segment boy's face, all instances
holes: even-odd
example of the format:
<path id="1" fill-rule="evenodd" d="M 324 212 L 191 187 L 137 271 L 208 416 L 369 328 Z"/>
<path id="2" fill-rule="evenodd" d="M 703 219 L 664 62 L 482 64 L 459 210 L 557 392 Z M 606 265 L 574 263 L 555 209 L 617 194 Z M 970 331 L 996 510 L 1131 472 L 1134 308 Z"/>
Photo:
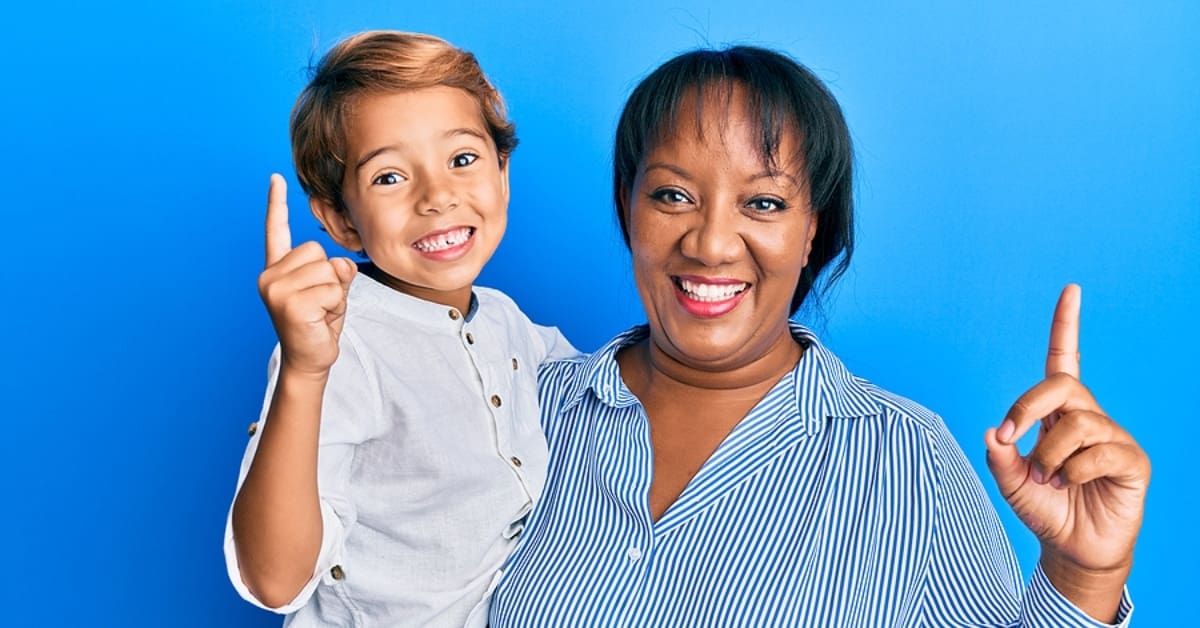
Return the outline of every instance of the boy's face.
<path id="1" fill-rule="evenodd" d="M 319 201 L 313 204 L 313 211 L 338 243 L 352 250 L 365 250 L 392 287 L 421 298 L 466 310 L 473 282 L 498 245 L 506 228 L 506 210 L 509 196 L 507 161 L 502 165 L 476 100 L 462 89 L 441 86 L 416 90 L 362 95 L 353 101 L 347 113 L 347 159 L 343 190 L 347 212 L 338 213 Z"/>

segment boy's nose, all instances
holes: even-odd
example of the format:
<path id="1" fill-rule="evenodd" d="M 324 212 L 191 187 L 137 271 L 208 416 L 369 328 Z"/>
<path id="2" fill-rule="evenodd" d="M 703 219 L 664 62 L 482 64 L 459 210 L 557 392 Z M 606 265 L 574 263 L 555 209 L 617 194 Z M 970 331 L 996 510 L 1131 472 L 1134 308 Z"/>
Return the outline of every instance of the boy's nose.
<path id="1" fill-rule="evenodd" d="M 419 198 L 417 209 L 419 214 L 445 213 L 457 209 L 457 199 L 452 182 L 443 177 L 432 177 L 427 180 L 423 189 L 423 193 Z"/>

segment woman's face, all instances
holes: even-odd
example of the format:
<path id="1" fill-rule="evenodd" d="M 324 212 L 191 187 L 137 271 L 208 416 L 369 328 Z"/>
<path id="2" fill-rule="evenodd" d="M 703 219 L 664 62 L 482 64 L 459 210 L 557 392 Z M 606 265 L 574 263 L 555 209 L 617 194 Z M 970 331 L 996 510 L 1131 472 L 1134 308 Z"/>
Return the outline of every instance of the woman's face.
<path id="1" fill-rule="evenodd" d="M 734 86 L 727 109 L 723 92 L 717 88 L 698 111 L 693 95 L 685 95 L 676 127 L 647 153 L 627 196 L 628 223 L 635 279 L 649 321 L 652 342 L 677 361 L 706 370 L 725 370 L 751 363 L 788 335 L 786 331 L 791 300 L 810 251 L 817 224 L 802 175 L 804 165 L 793 160 L 801 141 L 794 130 L 785 130 L 779 144 L 775 168 L 766 165 L 755 144 L 761 133 L 746 111 L 743 87 Z"/>

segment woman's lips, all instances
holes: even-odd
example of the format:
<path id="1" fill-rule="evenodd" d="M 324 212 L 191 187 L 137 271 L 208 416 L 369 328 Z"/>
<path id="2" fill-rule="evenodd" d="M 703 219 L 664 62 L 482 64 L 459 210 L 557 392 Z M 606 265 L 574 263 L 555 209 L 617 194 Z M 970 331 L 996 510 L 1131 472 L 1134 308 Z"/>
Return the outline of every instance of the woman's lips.
<path id="1" fill-rule="evenodd" d="M 451 261 L 460 257 L 468 251 L 474 242 L 473 236 L 477 230 L 473 227 L 462 226 L 427 234 L 412 244 L 412 248 L 425 258 L 437 261 Z"/>
<path id="2" fill-rule="evenodd" d="M 709 278 L 694 276 L 673 276 L 672 281 L 674 285 L 677 299 L 686 311 L 692 315 L 704 318 L 712 318 L 726 314 L 737 306 L 752 285 L 740 280 L 725 278 Z"/>

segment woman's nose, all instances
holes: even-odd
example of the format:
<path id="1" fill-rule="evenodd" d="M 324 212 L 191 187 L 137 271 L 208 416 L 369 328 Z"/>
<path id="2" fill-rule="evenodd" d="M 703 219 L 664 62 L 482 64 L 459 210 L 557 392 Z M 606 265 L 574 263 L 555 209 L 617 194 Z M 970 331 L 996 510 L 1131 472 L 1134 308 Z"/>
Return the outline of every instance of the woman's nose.
<path id="1" fill-rule="evenodd" d="M 699 262 L 704 265 L 714 267 L 736 260 L 744 248 L 741 236 L 737 231 L 734 212 L 707 209 L 694 213 L 695 222 L 685 235 L 681 244 L 681 250 L 684 255 Z"/>

